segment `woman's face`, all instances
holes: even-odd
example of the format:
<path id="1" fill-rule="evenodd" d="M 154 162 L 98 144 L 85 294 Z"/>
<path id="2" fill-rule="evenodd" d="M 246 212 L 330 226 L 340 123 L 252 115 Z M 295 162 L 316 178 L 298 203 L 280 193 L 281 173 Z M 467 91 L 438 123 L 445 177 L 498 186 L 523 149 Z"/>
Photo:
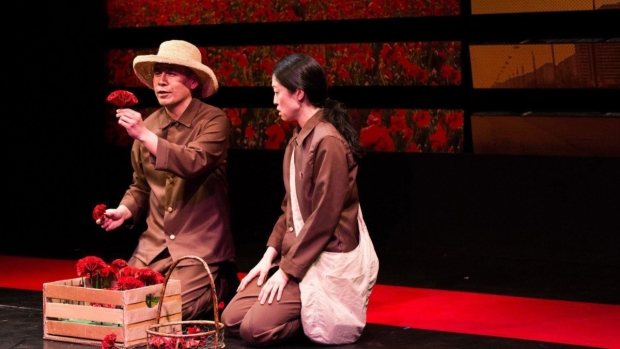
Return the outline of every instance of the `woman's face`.
<path id="1" fill-rule="evenodd" d="M 274 97 L 273 102 L 277 107 L 278 112 L 279 110 L 279 115 L 283 121 L 289 121 L 287 122 L 298 120 L 299 116 L 299 112 L 301 104 L 299 99 L 300 95 L 299 90 L 292 93 L 278 82 L 274 75 L 272 77 L 272 86 L 274 93 Z"/>

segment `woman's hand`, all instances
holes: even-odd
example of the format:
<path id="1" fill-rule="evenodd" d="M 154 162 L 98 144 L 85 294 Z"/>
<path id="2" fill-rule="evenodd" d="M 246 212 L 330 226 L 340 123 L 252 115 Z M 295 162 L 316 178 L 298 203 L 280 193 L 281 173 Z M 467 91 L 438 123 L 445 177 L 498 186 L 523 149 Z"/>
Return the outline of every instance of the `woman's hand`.
<path id="1" fill-rule="evenodd" d="M 272 266 L 273 261 L 278 254 L 276 250 L 272 247 L 268 247 L 263 257 L 255 267 L 251 269 L 245 277 L 241 280 L 239 285 L 237 289 L 237 292 L 243 291 L 249 282 L 253 279 L 258 276 L 257 285 L 260 286 L 262 285 L 268 275 L 268 273 Z"/>
<path id="2" fill-rule="evenodd" d="M 241 280 L 239 285 L 237 289 L 237 292 L 243 291 L 249 282 L 256 277 L 258 277 L 257 283 L 260 287 L 268 274 L 269 270 L 271 267 L 271 261 L 266 261 L 263 257 L 255 267 L 251 269 L 245 277 Z"/>
<path id="3" fill-rule="evenodd" d="M 288 275 L 280 269 L 272 276 L 269 279 L 261 289 L 258 297 L 261 305 L 267 300 L 269 304 L 272 304 L 274 297 L 276 297 L 276 301 L 280 301 L 282 293 L 284 288 L 287 284 L 289 280 Z"/>

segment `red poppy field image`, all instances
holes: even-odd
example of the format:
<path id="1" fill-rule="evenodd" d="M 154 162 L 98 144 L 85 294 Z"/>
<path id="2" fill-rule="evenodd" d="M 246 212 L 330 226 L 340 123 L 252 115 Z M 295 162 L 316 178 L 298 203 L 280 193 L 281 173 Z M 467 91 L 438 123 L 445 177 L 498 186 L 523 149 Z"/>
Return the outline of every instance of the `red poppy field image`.
<path id="1" fill-rule="evenodd" d="M 462 153 L 464 138 L 463 127 L 464 123 L 463 110 L 439 109 L 347 109 L 360 133 L 360 140 L 366 151 L 371 152 L 454 153 Z M 292 136 L 297 123 L 281 121 L 275 108 L 222 108 L 230 122 L 231 128 L 229 149 L 250 149 L 283 150 Z M 106 123 L 106 144 L 114 146 L 131 146 L 133 140 L 116 124 L 112 109 Z M 157 109 L 156 108 L 137 109 L 145 117 Z"/>
<path id="2" fill-rule="evenodd" d="M 294 52 L 305 53 L 312 56 L 325 68 L 329 86 L 457 86 L 461 84 L 462 71 L 460 42 L 450 41 L 421 42 L 352 43 L 348 44 L 251 46 L 229 47 L 199 47 L 203 57 L 203 63 L 209 66 L 217 76 L 220 87 L 234 87 L 271 86 L 272 68 L 279 59 Z M 107 51 L 108 86 L 143 87 L 133 72 L 133 58 L 137 55 L 157 54 L 157 48 L 135 50 L 131 49 L 116 49 Z"/>
<path id="3" fill-rule="evenodd" d="M 457 16 L 461 14 L 460 0 L 376 0 L 369 3 L 357 0 L 312 1 L 290 0 L 244 0 L 240 1 L 218 0 L 213 1 L 205 0 L 163 0 L 155 2 L 150 0 L 125 1 L 121 0 L 110 0 L 106 2 L 109 28 L 169 26 L 212 25 L 223 24 L 309 21 L 388 18 L 443 16 Z"/>
<path id="4" fill-rule="evenodd" d="M 205 64 L 212 68 L 218 78 L 219 86 L 228 88 L 243 87 L 271 87 L 272 68 L 279 59 L 294 52 L 301 52 L 311 55 L 325 68 L 329 86 L 456 86 L 461 84 L 461 43 L 452 41 L 423 42 L 353 43 L 345 44 L 220 47 L 199 47 Z M 363 109 L 350 109 L 366 151 L 389 152 L 414 152 L 461 153 L 463 148 L 463 110 Z M 284 149 L 296 125 L 280 120 L 275 108 L 223 108 L 231 124 L 230 149 Z M 116 49 L 107 51 L 108 86 L 144 87 L 134 74 L 132 64 L 135 55 L 156 54 L 157 48 L 135 50 L 131 49 Z M 112 109 L 106 119 L 106 143 L 118 146 L 128 146 L 133 142 L 114 121 Z M 139 109 L 144 118 L 157 108 Z"/>

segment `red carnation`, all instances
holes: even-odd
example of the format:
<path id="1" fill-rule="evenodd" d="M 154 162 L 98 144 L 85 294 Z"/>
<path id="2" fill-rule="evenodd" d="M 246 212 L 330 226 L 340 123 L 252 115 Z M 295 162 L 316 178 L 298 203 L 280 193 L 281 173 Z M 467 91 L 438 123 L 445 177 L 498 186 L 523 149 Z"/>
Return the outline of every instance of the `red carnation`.
<path id="1" fill-rule="evenodd" d="M 123 90 L 118 90 L 111 93 L 106 99 L 106 101 L 115 105 L 121 108 L 127 107 L 135 105 L 138 101 L 137 97 L 129 91 Z"/>
<path id="2" fill-rule="evenodd" d="M 96 205 L 93 211 L 92 215 L 95 220 L 97 224 L 102 224 L 104 216 L 106 209 L 106 205 L 104 204 L 98 204 L 100 205 Z"/>
<path id="3" fill-rule="evenodd" d="M 116 339 L 116 335 L 113 333 L 106 335 L 102 341 L 101 345 L 101 349 L 110 349 L 117 348 L 115 344 Z"/>
<path id="4" fill-rule="evenodd" d="M 99 269 L 99 274 L 102 278 L 106 278 L 110 276 L 114 276 L 117 272 L 119 270 L 115 267 L 111 265 L 106 264 L 104 268 Z"/>
<path id="5" fill-rule="evenodd" d="M 143 268 L 139 270 L 138 275 L 136 275 L 137 278 L 145 283 L 145 285 L 149 286 L 150 285 L 161 284 L 165 280 L 164 276 L 160 273 L 149 268 Z"/>
<path id="6" fill-rule="evenodd" d="M 128 276 L 124 277 L 119 277 L 118 280 L 117 284 L 113 287 L 113 289 L 118 290 L 122 290 L 124 291 L 139 288 L 146 286 L 145 285 L 142 281 L 134 277 Z"/>
<path id="7" fill-rule="evenodd" d="M 93 256 L 88 256 L 77 261 L 76 267 L 76 272 L 79 277 L 92 277 L 98 275 L 101 270 L 107 267 L 107 265 L 101 258 Z"/>
<path id="8" fill-rule="evenodd" d="M 203 331 L 197 326 L 192 326 L 194 327 L 188 327 L 187 329 L 187 333 L 189 334 L 193 334 L 200 333 Z"/>
<path id="9" fill-rule="evenodd" d="M 116 259 L 111 262 L 111 265 L 115 266 L 119 270 L 127 266 L 128 265 L 126 261 L 123 259 Z"/>
<path id="10" fill-rule="evenodd" d="M 119 270 L 118 275 L 119 279 L 121 277 L 138 277 L 140 270 L 140 268 L 133 266 L 127 266 Z"/>

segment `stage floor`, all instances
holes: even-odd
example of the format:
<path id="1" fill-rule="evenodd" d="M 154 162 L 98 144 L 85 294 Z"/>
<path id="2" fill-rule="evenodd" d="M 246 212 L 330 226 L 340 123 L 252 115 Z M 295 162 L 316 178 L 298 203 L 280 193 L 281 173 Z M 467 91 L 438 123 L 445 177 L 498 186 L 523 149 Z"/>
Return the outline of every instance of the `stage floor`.
<path id="1" fill-rule="evenodd" d="M 383 260 L 381 266 L 379 282 L 372 294 L 368 312 L 368 324 L 359 342 L 341 348 L 457 348 L 470 349 L 497 348 L 561 348 L 620 348 L 620 337 L 614 335 L 614 325 L 620 323 L 620 303 L 618 299 L 618 268 L 603 268 L 599 266 L 531 265 L 520 263 L 511 266 L 472 260 L 457 263 L 425 263 L 421 261 L 408 261 L 417 268 L 406 273 L 399 269 L 397 260 Z M 0 255 L 0 266 L 6 271 L 0 281 L 0 349 L 45 348 L 49 349 L 88 348 L 92 346 L 43 339 L 43 307 L 42 291 L 36 288 L 43 282 L 55 281 L 72 275 L 75 260 L 38 258 Z M 325 348 L 301 338 L 276 348 Z M 240 273 L 252 267 L 255 256 L 239 254 L 248 257 L 238 260 Z M 227 348 L 251 348 L 238 339 L 227 336 L 224 341 Z M 502 275 L 501 270 L 512 270 L 509 274 Z"/>
<path id="2" fill-rule="evenodd" d="M 446 349 L 465 348 L 471 349 L 488 348 L 521 349 L 536 349 L 545 348 L 554 349 L 587 348 L 591 347 L 524 340 L 437 331 L 373 324 L 369 324 L 358 342 L 354 344 L 339 346 L 341 348 L 420 348 Z M 0 288 L 0 343 L 0 349 L 18 349 L 43 348 L 48 349 L 93 348 L 93 346 L 43 339 L 42 304 L 42 293 L 37 291 Z M 285 345 L 276 346 L 281 349 L 326 348 L 301 338 Z M 237 338 L 225 337 L 224 342 L 228 349 L 250 348 Z"/>

